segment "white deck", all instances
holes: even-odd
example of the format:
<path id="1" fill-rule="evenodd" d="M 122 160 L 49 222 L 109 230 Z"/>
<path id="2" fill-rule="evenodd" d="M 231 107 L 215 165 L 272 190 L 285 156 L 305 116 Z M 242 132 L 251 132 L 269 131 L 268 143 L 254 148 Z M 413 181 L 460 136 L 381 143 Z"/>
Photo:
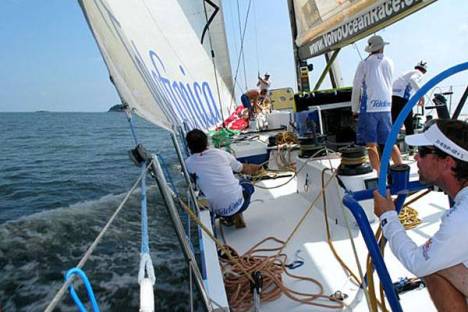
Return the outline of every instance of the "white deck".
<path id="1" fill-rule="evenodd" d="M 233 247 L 241 254 L 260 241 L 269 236 L 274 236 L 285 241 L 310 204 L 310 200 L 296 192 L 296 178 L 288 184 L 282 187 L 269 190 L 257 188 L 253 195 L 251 206 L 243 215 L 248 227 L 241 229 L 237 229 L 230 227 L 224 227 L 226 243 Z M 300 275 L 308 276 L 320 281 L 324 288 L 324 294 L 328 295 L 340 290 L 349 296 L 345 303 L 349 304 L 353 303 L 352 311 L 369 311 L 365 297 L 361 292 L 360 299 L 355 300 L 358 287 L 351 282 L 346 274 L 334 257 L 326 241 L 324 217 L 321 210 L 314 207 L 299 230 L 285 250 L 288 255 L 289 261 L 293 261 L 297 250 L 301 250 L 300 254 L 305 260 L 305 264 L 290 272 Z M 424 243 L 437 229 L 441 215 L 448 206 L 447 197 L 442 193 L 433 192 L 410 205 L 418 210 L 422 223 L 415 229 L 409 231 L 409 235 L 419 244 Z M 346 227 L 330 223 L 335 247 L 342 258 L 353 271 L 358 274 L 357 268 Z M 418 310 L 435 311 L 426 289 L 412 291 L 401 295 L 401 303 L 404 311 L 414 311 Z M 263 304 L 261 311 L 332 311 L 330 309 L 307 305 L 302 305 L 284 296 L 275 301 Z M 395 258 L 387 245 L 385 253 L 385 261 L 393 281 L 398 281 L 400 277 L 412 277 Z M 352 233 L 358 252 L 361 264 L 365 267 L 365 259 L 368 253 L 363 240 L 358 230 L 354 229 Z M 302 291 L 313 290 L 310 285 L 303 282 L 291 282 L 285 275 L 284 279 L 287 286 Z M 261 181 L 259 185 L 266 186 L 274 186 L 285 182 L 288 178 Z M 375 221 L 372 225 L 375 231 L 378 225 Z"/>

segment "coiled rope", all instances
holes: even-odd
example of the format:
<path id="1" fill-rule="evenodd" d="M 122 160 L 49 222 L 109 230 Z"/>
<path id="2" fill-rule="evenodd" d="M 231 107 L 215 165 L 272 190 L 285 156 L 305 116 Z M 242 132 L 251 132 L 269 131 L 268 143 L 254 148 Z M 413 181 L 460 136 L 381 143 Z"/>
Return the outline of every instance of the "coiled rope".
<path id="1" fill-rule="evenodd" d="M 235 255 L 237 261 L 233 262 L 228 259 L 221 257 L 221 261 L 224 273 L 224 277 L 225 285 L 228 296 L 230 307 L 233 311 L 242 312 L 250 310 L 253 304 L 253 298 L 250 289 L 250 282 L 247 277 L 256 272 L 261 272 L 263 279 L 263 286 L 260 298 L 262 302 L 267 302 L 272 301 L 278 298 L 283 294 L 295 301 L 305 304 L 334 309 L 341 309 L 344 305 L 343 303 L 323 294 L 323 287 L 320 282 L 312 278 L 296 275 L 289 272 L 287 268 L 287 255 L 281 252 L 284 248 L 286 243 L 274 237 L 268 237 L 255 245 L 241 256 Z M 284 286 L 282 277 L 283 273 L 294 279 L 311 283 L 314 287 L 319 290 L 315 293 L 310 293 L 300 292 Z M 280 246 L 272 248 L 261 248 L 261 245 L 269 241 L 276 242 Z M 241 274 L 241 269 L 246 270 L 249 275 Z M 265 255 L 270 252 L 278 252 L 273 255 Z M 321 299 L 328 302 L 316 302 Z"/>
<path id="2" fill-rule="evenodd" d="M 236 280 L 238 286 L 233 286 L 235 291 L 228 296 L 231 307 L 234 311 L 247 311 L 252 305 L 250 286 L 250 282 L 253 282 L 250 272 L 257 271 L 261 271 L 264 278 L 264 286 L 263 288 L 267 295 L 261 295 L 262 301 L 270 301 L 276 299 L 282 293 L 294 300 L 306 304 L 336 309 L 341 308 L 345 305 L 330 296 L 323 295 L 323 288 L 319 282 L 311 278 L 295 275 L 288 272 L 285 266 L 287 258 L 282 252 L 289 240 L 296 231 L 293 231 L 287 241 L 284 242 L 272 237 L 267 238 L 253 247 L 245 254 L 240 257 L 232 248 L 224 244 L 216 238 L 211 233 L 181 198 L 176 197 L 172 192 L 174 198 L 189 215 L 192 220 L 212 239 L 220 250 L 221 254 L 228 259 L 223 259 L 223 267 L 228 268 L 231 273 L 225 273 L 225 285 L 231 287 Z M 285 287 L 282 283 L 281 274 L 284 272 L 289 276 L 294 278 L 308 281 L 318 286 L 320 290 L 318 293 L 310 294 L 298 292 Z M 255 249 L 268 240 L 272 240 L 280 244 L 279 247 L 271 249 Z M 255 255 L 257 252 L 277 251 L 277 254 L 272 256 Z M 334 303 L 332 304 L 313 302 L 318 299 L 325 299 Z"/>

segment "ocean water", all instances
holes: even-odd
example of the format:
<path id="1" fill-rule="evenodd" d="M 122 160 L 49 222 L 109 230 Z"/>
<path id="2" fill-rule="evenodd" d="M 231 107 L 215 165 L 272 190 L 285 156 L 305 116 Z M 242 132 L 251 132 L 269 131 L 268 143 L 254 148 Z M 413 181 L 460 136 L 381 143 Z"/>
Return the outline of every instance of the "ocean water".
<path id="1" fill-rule="evenodd" d="M 0 311 L 43 311 L 62 284 L 64 272 L 76 265 L 140 174 L 140 169 L 133 164 L 128 157 L 127 151 L 135 146 L 125 114 L 121 113 L 39 113 L 0 113 Z M 112 225 L 84 269 L 93 286 L 96 297 L 102 311 L 137 311 L 139 304 L 139 286 L 137 281 L 140 244 L 140 192 L 135 192 Z M 161 197 L 153 180 L 148 179 L 148 204 L 150 248 L 156 275 L 155 297 L 156 311 L 186 311 L 190 309 L 189 300 L 188 269 Z M 136 117 L 134 121 L 138 140 L 149 150 L 162 156 L 178 190 L 184 193 L 184 184 L 170 137 L 166 132 Z M 56 311 L 78 311 L 67 293 Z M 201 309 L 197 299 L 195 305 L 196 311 Z M 87 302 L 85 295 L 81 292 L 82 301 Z"/>

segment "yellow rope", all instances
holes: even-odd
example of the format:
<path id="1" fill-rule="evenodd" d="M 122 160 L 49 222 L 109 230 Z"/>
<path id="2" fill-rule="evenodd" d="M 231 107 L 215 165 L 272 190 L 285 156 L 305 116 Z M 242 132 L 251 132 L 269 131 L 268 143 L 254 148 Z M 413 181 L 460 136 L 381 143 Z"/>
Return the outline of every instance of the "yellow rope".
<path id="1" fill-rule="evenodd" d="M 413 208 L 409 206 L 406 206 L 401 209 L 399 216 L 400 221 L 406 230 L 414 228 L 421 223 L 421 219 L 418 218 L 418 212 Z"/>

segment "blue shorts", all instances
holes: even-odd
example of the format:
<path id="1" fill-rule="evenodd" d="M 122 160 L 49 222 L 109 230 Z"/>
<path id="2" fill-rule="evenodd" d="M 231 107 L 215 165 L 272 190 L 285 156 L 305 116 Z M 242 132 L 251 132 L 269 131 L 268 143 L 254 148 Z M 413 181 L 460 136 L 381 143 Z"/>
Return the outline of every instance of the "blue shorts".
<path id="1" fill-rule="evenodd" d="M 357 139 L 357 144 L 366 144 L 370 143 L 385 144 L 387 138 L 391 131 L 392 124 L 391 117 L 391 112 L 375 112 L 369 113 L 365 112 L 359 114 L 358 120 Z"/>
<path id="2" fill-rule="evenodd" d="M 240 213 L 246 210 L 250 204 L 252 194 L 254 193 L 255 189 L 251 181 L 245 179 L 241 179 L 239 182 L 242 188 L 243 194 L 244 202 L 240 209 L 235 213 Z"/>
<path id="3" fill-rule="evenodd" d="M 241 102 L 244 107 L 244 108 L 248 108 L 250 109 L 252 105 L 251 104 L 249 97 L 247 95 L 243 94 L 241 97 Z"/>

